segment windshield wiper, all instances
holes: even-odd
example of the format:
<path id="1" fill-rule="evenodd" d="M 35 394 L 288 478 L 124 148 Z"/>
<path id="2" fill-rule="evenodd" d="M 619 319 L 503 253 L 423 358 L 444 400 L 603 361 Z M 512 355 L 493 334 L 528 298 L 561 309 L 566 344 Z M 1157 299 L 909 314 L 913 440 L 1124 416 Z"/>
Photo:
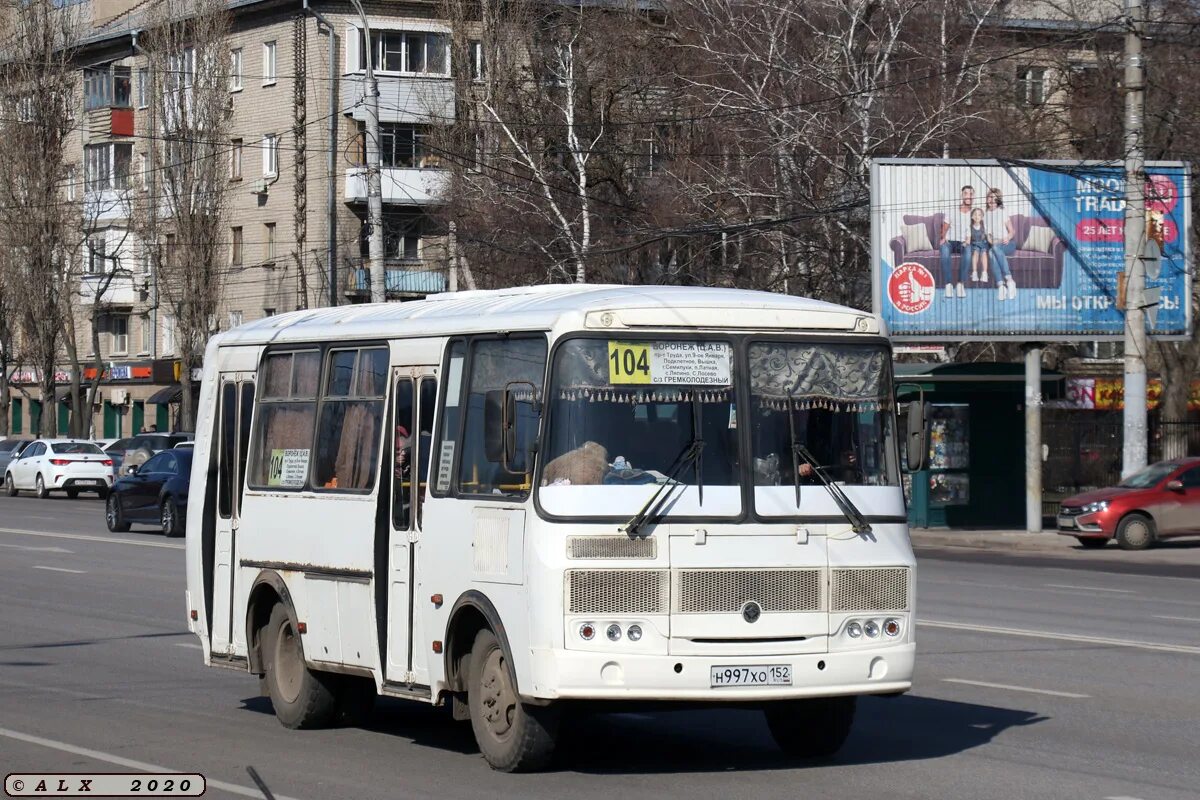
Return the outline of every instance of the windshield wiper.
<path id="1" fill-rule="evenodd" d="M 692 463 L 696 463 L 696 477 L 700 495 L 700 502 L 703 503 L 702 462 L 702 453 L 705 443 L 701 436 L 695 407 L 693 412 L 693 438 L 678 455 L 674 461 L 664 483 L 660 486 L 643 507 L 625 526 L 625 532 L 631 538 L 636 537 L 647 521 L 656 516 L 661 508 L 669 501 L 676 487 L 685 485 L 675 479 Z"/>
<path id="2" fill-rule="evenodd" d="M 795 454 L 809 464 L 812 468 L 814 473 L 828 491 L 850 523 L 855 533 L 862 534 L 872 532 L 872 528 L 865 518 L 838 484 L 829 480 L 824 473 L 826 468 L 820 465 L 806 447 L 793 438 L 792 446 Z M 797 470 L 796 482 L 797 488 L 797 503 L 799 506 L 799 479 Z"/>

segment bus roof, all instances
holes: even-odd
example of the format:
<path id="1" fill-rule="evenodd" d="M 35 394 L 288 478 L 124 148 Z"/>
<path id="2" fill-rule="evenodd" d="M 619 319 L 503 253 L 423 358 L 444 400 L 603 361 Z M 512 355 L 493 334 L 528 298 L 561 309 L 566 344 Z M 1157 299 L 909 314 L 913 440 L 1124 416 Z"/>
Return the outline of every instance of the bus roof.
<path id="1" fill-rule="evenodd" d="M 508 330 L 549 330 L 562 325 L 617 331 L 641 328 L 774 329 L 879 333 L 878 319 L 868 312 L 810 299 L 759 291 L 700 287 L 566 284 L 446 293 L 413 302 L 351 305 L 298 311 L 269 317 L 237 327 L 219 336 L 220 345 L 447 335 Z"/>

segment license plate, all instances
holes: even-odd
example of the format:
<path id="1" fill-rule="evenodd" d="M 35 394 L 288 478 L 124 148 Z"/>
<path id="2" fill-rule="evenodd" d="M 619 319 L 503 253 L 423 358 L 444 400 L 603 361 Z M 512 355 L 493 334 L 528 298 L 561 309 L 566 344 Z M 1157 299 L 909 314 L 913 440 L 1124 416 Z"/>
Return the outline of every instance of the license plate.
<path id="1" fill-rule="evenodd" d="M 98 485 L 104 482 L 100 480 L 81 479 L 76 481 L 76 483 L 82 485 Z"/>
<path id="2" fill-rule="evenodd" d="M 1074 529 L 1075 527 L 1075 520 L 1073 517 L 1059 516 L 1057 520 L 1059 528 Z"/>
<path id="3" fill-rule="evenodd" d="M 717 688 L 751 686 L 792 686 L 792 670 L 790 665 L 766 665 L 732 666 L 711 666 L 710 671 L 710 687 Z"/>

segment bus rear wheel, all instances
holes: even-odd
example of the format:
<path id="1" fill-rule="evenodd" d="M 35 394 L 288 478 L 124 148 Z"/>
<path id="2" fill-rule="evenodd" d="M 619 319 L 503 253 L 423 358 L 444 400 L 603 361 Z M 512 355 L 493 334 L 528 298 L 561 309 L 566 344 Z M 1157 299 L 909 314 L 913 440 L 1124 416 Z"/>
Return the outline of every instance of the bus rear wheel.
<path id="1" fill-rule="evenodd" d="M 856 696 L 809 699 L 776 703 L 765 708 L 766 720 L 771 733 L 779 747 L 791 757 L 810 759 L 827 759 L 837 753 L 843 745 L 851 730 L 856 710 Z"/>
<path id="2" fill-rule="evenodd" d="M 504 772 L 525 772 L 543 770 L 552 760 L 555 751 L 560 713 L 555 706 L 539 707 L 522 703 L 518 694 L 513 668 L 494 634 L 486 628 L 477 634 L 470 656 L 468 699 L 472 728 L 481 753 L 492 768 Z"/>
<path id="3" fill-rule="evenodd" d="M 264 668 L 264 681 L 278 720 L 287 728 L 304 729 L 326 727 L 334 721 L 337 709 L 336 698 L 330 687 L 332 677 L 309 669 L 305 663 L 301 639 L 284 604 L 275 604 L 261 642 Z"/>

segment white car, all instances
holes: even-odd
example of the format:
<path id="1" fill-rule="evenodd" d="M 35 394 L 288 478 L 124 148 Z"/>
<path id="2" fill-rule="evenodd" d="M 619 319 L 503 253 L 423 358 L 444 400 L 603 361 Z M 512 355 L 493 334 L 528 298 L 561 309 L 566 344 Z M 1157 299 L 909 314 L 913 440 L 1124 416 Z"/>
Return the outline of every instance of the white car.
<path id="1" fill-rule="evenodd" d="M 21 490 L 33 490 L 39 498 L 46 498 L 51 491 L 65 491 L 69 497 L 76 497 L 80 491 L 97 492 L 103 499 L 113 484 L 113 461 L 100 448 L 90 441 L 66 439 L 36 440 L 27 446 L 18 458 L 8 464 L 5 475 L 5 488 L 9 497 L 14 496 Z"/>

